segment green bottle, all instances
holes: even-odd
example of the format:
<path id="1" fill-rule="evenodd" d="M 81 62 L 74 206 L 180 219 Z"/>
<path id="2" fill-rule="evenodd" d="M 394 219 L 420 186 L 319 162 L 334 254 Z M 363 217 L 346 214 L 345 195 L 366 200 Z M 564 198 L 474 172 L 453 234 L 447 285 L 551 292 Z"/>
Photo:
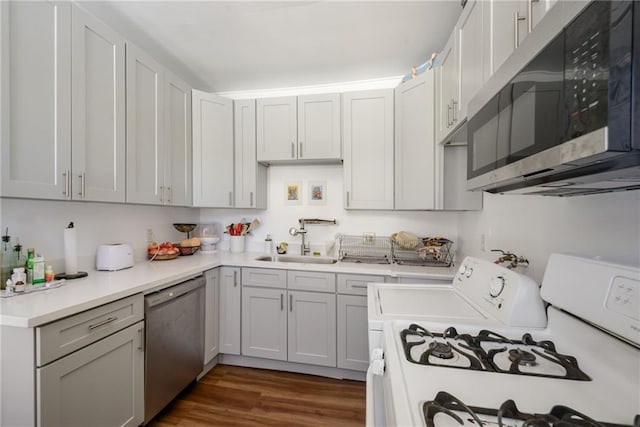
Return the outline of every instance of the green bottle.
<path id="1" fill-rule="evenodd" d="M 33 271 L 34 265 L 33 261 L 35 254 L 35 249 L 33 248 L 29 248 L 28 251 L 26 264 L 27 278 L 27 285 L 29 285 L 33 283 Z"/>

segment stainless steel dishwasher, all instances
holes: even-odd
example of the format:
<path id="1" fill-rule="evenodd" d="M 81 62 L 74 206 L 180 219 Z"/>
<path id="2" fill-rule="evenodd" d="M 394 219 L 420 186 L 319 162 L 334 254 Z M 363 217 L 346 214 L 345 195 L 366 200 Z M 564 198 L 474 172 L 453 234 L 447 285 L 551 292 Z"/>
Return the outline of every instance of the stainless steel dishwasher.
<path id="1" fill-rule="evenodd" d="M 203 367 L 204 341 L 204 290 L 205 280 L 202 275 L 193 279 L 145 296 L 146 347 L 145 352 L 145 425 L 201 373 Z"/>

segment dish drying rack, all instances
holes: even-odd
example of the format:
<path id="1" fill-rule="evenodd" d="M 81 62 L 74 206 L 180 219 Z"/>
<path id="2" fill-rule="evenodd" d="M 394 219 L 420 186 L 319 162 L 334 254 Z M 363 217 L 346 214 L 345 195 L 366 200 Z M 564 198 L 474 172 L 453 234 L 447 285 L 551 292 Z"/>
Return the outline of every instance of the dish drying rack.
<path id="1" fill-rule="evenodd" d="M 339 239 L 339 257 L 341 261 L 374 264 L 387 264 L 396 263 L 400 265 L 447 267 L 453 265 L 453 253 L 452 248 L 453 242 L 445 238 L 437 237 L 425 237 L 410 241 L 404 240 L 399 243 L 394 242 L 390 236 L 373 236 L 363 235 L 359 236 L 351 235 L 342 235 Z"/>

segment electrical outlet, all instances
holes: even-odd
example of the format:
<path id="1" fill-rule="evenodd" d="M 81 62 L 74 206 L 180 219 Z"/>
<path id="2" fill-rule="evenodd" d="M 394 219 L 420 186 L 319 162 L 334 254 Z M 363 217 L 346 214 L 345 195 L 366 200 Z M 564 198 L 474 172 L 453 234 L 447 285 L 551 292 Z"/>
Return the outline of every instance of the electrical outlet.
<path id="1" fill-rule="evenodd" d="M 610 288 L 606 304 L 607 308 L 611 310 L 629 317 L 633 319 L 640 320 L 640 315 L 639 311 L 640 305 L 640 282 L 629 278 L 621 277 L 615 277 Z"/>

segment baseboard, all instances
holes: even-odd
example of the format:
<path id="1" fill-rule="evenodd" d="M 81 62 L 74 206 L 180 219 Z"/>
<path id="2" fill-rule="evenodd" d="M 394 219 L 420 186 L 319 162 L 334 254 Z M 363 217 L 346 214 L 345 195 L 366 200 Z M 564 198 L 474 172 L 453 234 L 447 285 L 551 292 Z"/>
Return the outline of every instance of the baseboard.
<path id="1" fill-rule="evenodd" d="M 217 356 L 217 363 L 222 364 L 255 368 L 275 370 L 314 375 L 332 378 L 362 381 L 366 381 L 366 373 L 364 372 L 350 370 L 339 368 L 327 367 L 284 361 L 265 359 L 246 356 L 223 354 Z"/>

